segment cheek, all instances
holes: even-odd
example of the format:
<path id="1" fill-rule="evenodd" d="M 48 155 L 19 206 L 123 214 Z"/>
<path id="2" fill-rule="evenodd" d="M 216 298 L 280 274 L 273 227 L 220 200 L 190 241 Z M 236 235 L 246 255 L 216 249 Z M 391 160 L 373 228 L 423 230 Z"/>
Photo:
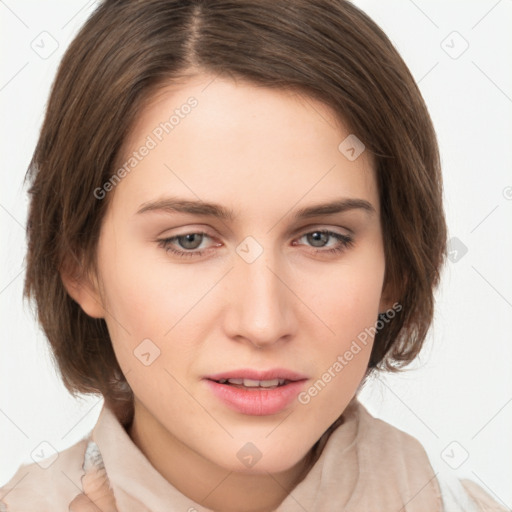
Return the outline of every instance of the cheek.
<path id="1" fill-rule="evenodd" d="M 105 246 L 101 252 L 103 264 L 102 266 L 103 298 L 111 317 L 113 328 L 119 331 L 120 325 L 135 337 L 162 337 L 198 304 L 208 288 L 208 284 L 188 265 L 172 265 L 162 249 L 161 253 L 149 244 L 139 244 L 128 241 L 118 241 L 109 247 Z"/>
<path id="2" fill-rule="evenodd" d="M 107 309 L 107 324 L 115 353 L 123 372 L 134 389 L 150 389 L 159 379 L 170 380 L 164 368 L 175 374 L 177 365 L 180 373 L 186 373 L 188 368 L 192 368 L 198 346 L 207 335 L 204 331 L 210 327 L 211 305 L 207 294 L 218 279 L 214 272 L 205 273 L 200 271 L 193 265 L 173 265 L 167 258 L 164 251 L 157 251 L 151 246 L 110 238 L 109 243 L 100 244 L 98 251 L 100 257 L 103 295 L 103 301 Z M 151 379 L 146 378 L 149 372 Z M 145 362 L 151 363 L 146 367 Z"/>
<path id="3" fill-rule="evenodd" d="M 369 273 L 363 278 L 352 274 L 340 276 L 335 286 L 331 287 L 329 292 L 317 298 L 316 307 L 333 332 L 324 336 L 315 338 L 321 342 L 317 343 L 313 355 L 316 361 L 316 373 L 309 386 L 298 396 L 298 401 L 306 412 L 310 410 L 320 424 L 326 427 L 335 421 L 351 400 L 366 372 L 373 345 L 373 333 L 371 329 L 377 321 L 380 295 L 380 272 Z"/>
<path id="4" fill-rule="evenodd" d="M 375 239 L 373 244 L 369 244 L 352 256 L 347 256 L 337 267 L 326 270 L 319 275 L 317 280 L 304 282 L 303 293 L 309 293 L 309 299 L 315 307 L 315 311 L 330 328 L 331 332 L 325 331 L 327 335 L 315 338 L 320 341 L 315 348 L 318 363 L 315 378 L 299 399 L 301 404 L 314 408 L 327 424 L 335 420 L 354 394 L 366 371 L 373 344 L 373 328 L 377 321 L 385 268 L 383 251 Z"/>
<path id="5" fill-rule="evenodd" d="M 321 272 L 315 272 L 315 278 L 311 279 L 311 272 L 305 272 L 301 286 L 301 293 L 306 297 L 317 313 L 331 329 L 331 344 L 340 348 L 367 327 L 375 324 L 378 314 L 385 268 L 383 252 L 377 242 L 349 255 L 336 264 L 327 266 Z"/>

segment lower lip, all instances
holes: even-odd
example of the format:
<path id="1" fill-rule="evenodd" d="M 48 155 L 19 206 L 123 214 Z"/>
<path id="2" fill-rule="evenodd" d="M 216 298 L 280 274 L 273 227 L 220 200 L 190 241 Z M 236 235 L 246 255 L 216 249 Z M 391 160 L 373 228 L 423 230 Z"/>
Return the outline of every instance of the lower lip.
<path id="1" fill-rule="evenodd" d="M 218 382 L 206 379 L 206 381 L 213 393 L 230 408 L 238 412 L 249 415 L 262 416 L 276 414 L 282 411 L 292 403 L 305 384 L 306 380 L 296 381 L 271 389 L 260 388 L 244 389 L 231 385 L 218 383 Z"/>

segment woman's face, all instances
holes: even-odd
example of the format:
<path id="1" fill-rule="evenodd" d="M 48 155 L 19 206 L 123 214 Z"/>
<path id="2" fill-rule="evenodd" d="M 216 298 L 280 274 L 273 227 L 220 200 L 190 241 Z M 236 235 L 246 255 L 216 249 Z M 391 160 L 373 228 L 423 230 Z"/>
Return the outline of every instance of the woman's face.
<path id="1" fill-rule="evenodd" d="M 118 361 L 135 395 L 135 414 L 140 424 L 155 425 L 168 442 L 228 470 L 259 473 L 283 471 L 298 463 L 347 406 L 365 373 L 373 341 L 370 337 L 362 344 L 357 337 L 376 322 L 378 313 L 388 307 L 381 297 L 385 267 L 377 190 L 372 158 L 350 138 L 338 147 L 350 134 L 323 104 L 297 94 L 201 75 L 183 85 L 161 91 L 143 111 L 125 147 L 125 169 L 114 184 L 103 188 L 111 201 L 101 231 L 98 249 L 99 295 L 84 308 L 92 315 L 105 317 Z"/>

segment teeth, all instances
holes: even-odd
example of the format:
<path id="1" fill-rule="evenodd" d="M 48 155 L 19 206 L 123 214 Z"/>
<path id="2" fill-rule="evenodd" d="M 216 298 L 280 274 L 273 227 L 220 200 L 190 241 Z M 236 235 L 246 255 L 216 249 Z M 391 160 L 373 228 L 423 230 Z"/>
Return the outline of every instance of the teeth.
<path id="1" fill-rule="evenodd" d="M 228 382 L 235 385 L 242 385 L 249 388 L 261 387 L 268 388 L 272 387 L 276 387 L 285 383 L 285 379 L 260 380 L 246 379 L 240 379 L 234 378 L 236 379 L 230 379 L 218 381 L 221 383 L 225 383 Z"/>
<path id="2" fill-rule="evenodd" d="M 274 380 L 260 381 L 260 386 L 263 387 L 275 387 L 279 385 L 279 379 L 272 379 Z"/>
<path id="3" fill-rule="evenodd" d="M 262 384 L 265 382 L 270 382 L 268 381 L 261 381 L 249 379 L 243 379 L 243 383 L 244 387 L 260 387 L 260 383 Z"/>

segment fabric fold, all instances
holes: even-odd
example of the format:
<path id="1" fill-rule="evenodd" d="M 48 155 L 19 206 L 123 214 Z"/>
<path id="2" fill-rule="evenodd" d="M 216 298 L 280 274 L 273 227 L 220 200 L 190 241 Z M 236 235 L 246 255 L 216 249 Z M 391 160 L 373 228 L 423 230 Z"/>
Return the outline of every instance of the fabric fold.
<path id="1" fill-rule="evenodd" d="M 373 417 L 355 397 L 346 408 L 342 416 L 313 447 L 313 466 L 276 509 L 276 512 L 399 512 L 507 512 L 507 508 L 497 503 L 477 484 L 468 480 L 460 481 L 454 477 L 450 482 L 434 470 L 422 445 L 414 437 L 383 421 Z M 58 512 L 165 512 L 174 511 L 213 512 L 184 495 L 161 475 L 127 434 L 127 419 L 122 420 L 105 403 L 96 424 L 87 437 L 60 453 L 54 464 L 44 469 L 45 465 L 31 464 L 21 466 L 8 483 L 0 489 L 0 512 L 26 512 L 30 510 Z"/>

